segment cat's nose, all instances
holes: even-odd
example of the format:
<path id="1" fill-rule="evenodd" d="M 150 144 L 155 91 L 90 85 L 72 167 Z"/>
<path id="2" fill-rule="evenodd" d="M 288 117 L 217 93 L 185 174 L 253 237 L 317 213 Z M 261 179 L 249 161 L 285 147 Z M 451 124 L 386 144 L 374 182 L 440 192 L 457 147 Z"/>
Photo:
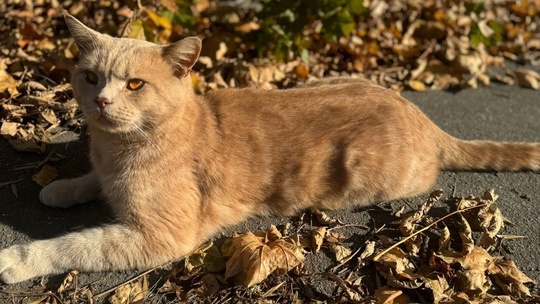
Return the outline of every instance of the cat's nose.
<path id="1" fill-rule="evenodd" d="M 107 98 L 103 97 L 99 97 L 95 99 L 98 106 L 102 109 L 106 106 L 112 103 L 112 101 Z"/>

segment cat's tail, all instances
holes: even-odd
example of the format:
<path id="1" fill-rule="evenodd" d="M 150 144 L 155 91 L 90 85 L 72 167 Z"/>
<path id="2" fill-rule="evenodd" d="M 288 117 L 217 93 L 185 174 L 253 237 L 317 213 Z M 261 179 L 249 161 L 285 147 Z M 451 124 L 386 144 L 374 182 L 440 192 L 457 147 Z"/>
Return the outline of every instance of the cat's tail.
<path id="1" fill-rule="evenodd" d="M 503 142 L 483 141 L 467 141 L 449 137 L 447 141 L 441 145 L 441 157 L 443 169 L 452 170 L 474 170 L 503 171 L 540 170 L 540 143 Z"/>

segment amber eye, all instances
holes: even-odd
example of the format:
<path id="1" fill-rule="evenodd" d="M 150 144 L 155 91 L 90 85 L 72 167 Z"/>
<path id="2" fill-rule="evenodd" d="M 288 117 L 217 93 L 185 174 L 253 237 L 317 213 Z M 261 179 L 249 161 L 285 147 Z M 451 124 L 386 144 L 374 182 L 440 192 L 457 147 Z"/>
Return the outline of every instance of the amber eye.
<path id="1" fill-rule="evenodd" d="M 97 84 L 99 79 L 96 73 L 95 73 L 91 71 L 86 71 L 84 75 L 84 80 L 90 84 L 95 85 Z"/>
<path id="2" fill-rule="evenodd" d="M 144 86 L 145 82 L 139 79 L 130 79 L 132 80 L 128 80 L 127 85 L 127 89 L 130 90 L 134 91 L 139 90 Z"/>

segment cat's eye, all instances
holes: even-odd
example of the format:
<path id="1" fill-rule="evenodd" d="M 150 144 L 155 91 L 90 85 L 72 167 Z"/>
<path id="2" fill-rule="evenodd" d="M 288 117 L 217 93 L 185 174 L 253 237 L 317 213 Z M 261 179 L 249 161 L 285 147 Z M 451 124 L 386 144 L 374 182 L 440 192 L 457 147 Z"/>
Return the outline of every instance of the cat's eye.
<path id="1" fill-rule="evenodd" d="M 131 79 L 127 81 L 126 89 L 134 91 L 139 90 L 144 86 L 145 82 L 139 79 Z"/>
<path id="2" fill-rule="evenodd" d="M 90 84 L 95 85 L 97 84 L 99 79 L 97 74 L 91 71 L 86 71 L 84 75 L 84 80 Z"/>

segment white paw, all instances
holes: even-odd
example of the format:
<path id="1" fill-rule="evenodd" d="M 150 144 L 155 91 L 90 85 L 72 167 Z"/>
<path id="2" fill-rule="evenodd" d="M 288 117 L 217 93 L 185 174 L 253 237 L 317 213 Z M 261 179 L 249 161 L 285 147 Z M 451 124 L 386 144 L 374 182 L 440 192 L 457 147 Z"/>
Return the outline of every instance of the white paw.
<path id="1" fill-rule="evenodd" d="M 23 262 L 22 257 L 26 249 L 21 246 L 13 246 L 6 249 L 0 251 L 0 282 L 7 284 L 12 284 L 27 280 L 34 277 L 38 275 L 38 274 L 32 272 L 31 268 Z"/>
<path id="2" fill-rule="evenodd" d="M 39 196 L 42 203 L 49 206 L 53 207 L 62 208 L 67 208 L 73 205 L 82 203 L 87 202 L 76 198 L 76 190 L 73 186 L 70 180 L 59 180 L 53 182 L 42 189 Z"/>

